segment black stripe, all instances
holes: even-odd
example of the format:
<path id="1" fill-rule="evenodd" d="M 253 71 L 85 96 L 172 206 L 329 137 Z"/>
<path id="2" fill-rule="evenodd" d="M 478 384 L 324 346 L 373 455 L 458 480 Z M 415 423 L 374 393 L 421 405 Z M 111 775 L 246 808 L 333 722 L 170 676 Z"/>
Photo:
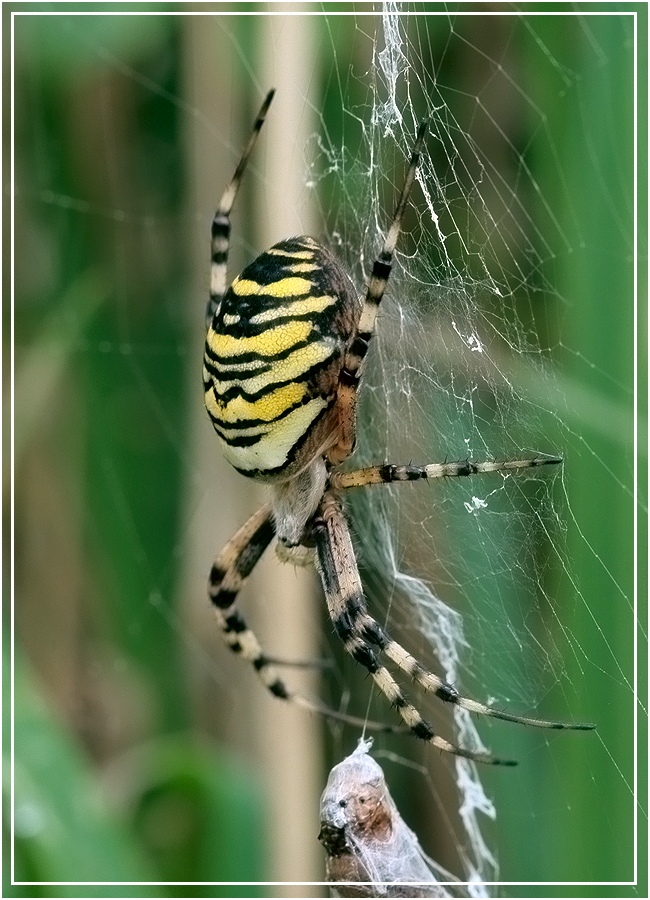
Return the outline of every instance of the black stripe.
<path id="1" fill-rule="evenodd" d="M 379 467 L 379 472 L 381 477 L 384 482 L 389 483 L 403 481 L 411 481 L 415 480 L 426 479 L 426 471 L 423 467 L 387 465 Z"/>
<path id="2" fill-rule="evenodd" d="M 215 565 L 213 565 L 210 572 L 209 581 L 211 587 L 217 587 L 223 580 L 227 572 L 221 569 Z"/>
<path id="3" fill-rule="evenodd" d="M 435 737 L 435 733 L 429 725 L 425 721 L 421 719 L 416 725 L 411 727 L 411 732 L 418 738 L 428 741 Z"/>
<path id="4" fill-rule="evenodd" d="M 386 636 L 379 624 L 368 616 L 368 621 L 363 626 L 360 633 L 362 638 L 369 643 L 378 646 L 381 650 L 385 647 L 387 640 Z"/>
<path id="5" fill-rule="evenodd" d="M 446 702 L 457 703 L 459 698 L 458 692 L 449 684 L 444 683 L 436 689 L 435 694 L 438 698 Z"/>
<path id="6" fill-rule="evenodd" d="M 233 337 L 237 339 L 244 337 L 254 337 L 288 323 L 310 321 L 317 327 L 320 323 L 315 320 L 321 317 L 326 321 L 331 317 L 331 310 L 335 304 L 331 304 L 320 312 L 308 311 L 301 313 L 289 313 L 281 316 L 277 316 L 262 322 L 251 322 L 249 318 L 245 318 L 248 311 L 238 308 L 238 314 L 242 317 L 238 322 L 230 325 L 218 321 L 215 330 L 218 334 Z M 257 300 L 263 301 L 266 295 L 253 295 L 256 303 L 256 310 L 253 315 L 273 310 L 273 306 L 261 310 L 257 309 Z M 301 295 L 293 298 L 287 298 L 285 302 L 291 302 L 308 298 L 316 295 Z M 225 306 L 222 310 L 224 314 L 229 314 L 229 307 Z M 241 298 L 244 303 L 246 298 Z"/>
<path id="7" fill-rule="evenodd" d="M 343 611 L 337 616 L 332 618 L 332 623 L 337 634 L 341 640 L 345 642 L 352 637 L 356 635 L 356 625 L 360 615 L 365 611 L 365 605 L 361 593 L 357 592 L 353 596 L 346 598 Z"/>
<path id="8" fill-rule="evenodd" d="M 367 669 L 372 674 L 378 671 L 380 666 L 377 656 L 374 651 L 364 644 L 360 644 L 351 649 L 348 648 L 353 658 Z"/>
<path id="9" fill-rule="evenodd" d="M 265 251 L 244 268 L 237 280 L 250 280 L 264 287 L 271 285 L 277 281 L 287 277 L 296 277 L 303 278 L 317 289 L 325 286 L 328 280 L 326 270 L 323 266 L 322 254 L 320 259 L 315 256 L 309 259 L 302 259 L 286 256 L 279 256 Z M 290 267 L 302 262 L 317 266 L 308 272 L 290 272 Z M 312 254 L 314 253 L 314 248 L 306 246 L 296 247 L 298 251 L 306 250 Z M 329 293 L 325 289 L 323 293 Z"/>
<path id="10" fill-rule="evenodd" d="M 214 420 L 212 420 L 213 426 L 223 441 L 231 447 L 238 447 L 240 448 L 251 447 L 258 443 L 268 432 L 259 433 L 254 435 L 244 435 L 237 437 L 227 437 L 220 433 Z"/>
<path id="11" fill-rule="evenodd" d="M 275 526 L 272 517 L 269 516 L 258 528 L 252 537 L 249 543 L 243 551 L 236 563 L 236 569 L 242 579 L 247 578 L 275 534 Z"/>
<path id="12" fill-rule="evenodd" d="M 308 404 L 314 398 L 308 396 L 289 407 L 271 421 L 257 419 L 241 420 L 237 425 L 224 424 L 214 418 L 208 410 L 214 428 L 222 439 L 230 446 L 251 446 L 266 435 L 273 425 L 281 421 L 292 412 Z M 260 426 L 268 426 L 266 431 L 253 435 L 236 435 L 238 429 L 243 430 Z M 311 431 L 311 422 L 306 429 Z M 230 428 L 234 433 L 227 433 Z"/>
<path id="13" fill-rule="evenodd" d="M 211 235 L 213 239 L 217 237 L 222 237 L 229 238 L 231 227 L 229 217 L 221 214 L 217 212 L 212 222 L 211 231 Z"/>
<path id="14" fill-rule="evenodd" d="M 223 630 L 226 633 L 235 633 L 239 634 L 248 630 L 246 623 L 239 612 L 235 611 L 225 619 Z"/>
<path id="15" fill-rule="evenodd" d="M 367 352 L 370 338 L 370 336 L 366 337 L 360 334 L 358 334 L 352 344 L 349 352 L 357 356 L 362 359 L 364 358 Z"/>
<path id="16" fill-rule="evenodd" d="M 239 363 L 255 361 L 280 361 L 287 358 L 290 354 L 297 350 L 307 346 L 314 342 L 314 338 L 310 335 L 307 339 L 297 342 L 288 348 L 275 354 L 267 355 L 263 355 L 257 352 L 240 353 L 230 356 L 222 357 L 215 353 L 206 344 L 206 354 L 209 348 L 209 357 L 217 363 L 221 363 L 228 364 L 228 360 L 234 360 Z"/>
<path id="17" fill-rule="evenodd" d="M 247 578 L 275 534 L 275 527 L 272 517 L 270 516 L 260 524 L 234 564 L 235 570 L 242 582 Z M 221 609 L 226 609 L 234 604 L 239 590 L 221 589 L 216 594 L 210 591 L 209 596 L 213 604 Z M 213 587 L 212 576 L 219 578 L 218 584 L 223 579 L 227 573 L 222 575 L 217 567 L 213 565 L 210 576 L 210 582 Z M 238 614 L 234 612 L 226 622 L 233 621 Z M 232 631 L 245 630 L 233 628 Z"/>
<path id="18" fill-rule="evenodd" d="M 345 386 L 355 386 L 359 379 L 359 374 L 358 369 L 355 373 L 351 373 L 346 367 L 342 367 L 339 374 L 339 384 L 343 384 Z"/>
<path id="19" fill-rule="evenodd" d="M 338 577 L 332 557 L 332 550 L 327 526 L 321 514 L 314 519 L 311 531 L 311 536 L 315 544 L 320 562 L 321 576 L 324 592 L 327 597 L 336 595 L 339 590 Z M 332 623 L 338 632 L 336 624 L 332 616 Z"/>
<path id="20" fill-rule="evenodd" d="M 461 463 L 458 463 L 456 471 L 457 476 L 468 476 L 477 473 L 477 469 L 476 465 L 468 460 Z"/>
<path id="21" fill-rule="evenodd" d="M 219 375 L 223 378 L 242 379 L 247 378 L 270 371 L 273 367 L 271 363 L 263 363 L 259 366 L 254 368 L 245 368 L 239 367 L 238 357 L 233 357 L 236 361 L 230 366 L 225 363 L 221 364 L 223 368 L 219 368 L 215 362 L 216 357 L 206 344 L 204 355 L 204 363 L 209 371 Z"/>
<path id="22" fill-rule="evenodd" d="M 280 388 L 295 383 L 314 384 L 314 376 L 330 366 L 334 351 L 328 357 L 305 370 L 295 377 L 278 381 L 271 381 L 257 391 L 251 392 L 245 390 L 238 384 L 233 385 L 217 395 L 215 386 L 215 395 L 221 403 L 227 403 L 232 399 L 240 397 L 245 400 L 253 403 Z M 217 380 L 237 381 L 228 374 L 225 378 L 221 376 Z M 257 371 L 249 377 L 255 377 L 258 373 Z"/>
<path id="23" fill-rule="evenodd" d="M 215 595 L 211 591 L 209 595 L 212 603 L 220 609 L 226 609 L 233 605 L 236 599 L 239 590 L 220 589 Z"/>
<path id="24" fill-rule="evenodd" d="M 287 468 L 291 465 L 298 455 L 307 439 L 312 433 L 317 426 L 322 417 L 328 414 L 332 405 L 333 400 L 326 406 L 312 422 L 309 427 L 292 446 L 289 450 L 285 462 L 278 466 L 266 469 L 245 469 L 234 466 L 232 467 L 241 474 L 249 478 L 262 477 L 266 479 L 272 478 L 285 472 Z"/>
<path id="25" fill-rule="evenodd" d="M 390 275 L 392 267 L 391 263 L 377 259 L 373 266 L 372 275 L 387 281 Z M 373 298 L 371 296 L 371 303 Z"/>
<path id="26" fill-rule="evenodd" d="M 398 693 L 396 697 L 393 702 L 393 706 L 397 709 L 403 709 L 410 705 L 408 701 L 404 696 L 398 689 Z"/>
<path id="27" fill-rule="evenodd" d="M 258 419 L 240 420 L 235 424 L 229 424 L 222 422 L 222 420 L 216 417 L 208 410 L 208 413 L 215 429 L 224 440 L 228 440 L 232 437 L 233 439 L 237 437 L 237 431 L 243 430 L 254 427 L 267 426 L 266 431 L 262 431 L 253 436 L 257 439 L 265 435 L 274 423 L 275 420 L 267 421 L 261 421 Z M 235 433 L 228 436 L 228 429 Z"/>
<path id="28" fill-rule="evenodd" d="M 281 699 L 289 699 L 290 695 L 284 683 L 279 679 L 278 679 L 270 685 L 268 685 L 268 689 L 277 697 Z"/>

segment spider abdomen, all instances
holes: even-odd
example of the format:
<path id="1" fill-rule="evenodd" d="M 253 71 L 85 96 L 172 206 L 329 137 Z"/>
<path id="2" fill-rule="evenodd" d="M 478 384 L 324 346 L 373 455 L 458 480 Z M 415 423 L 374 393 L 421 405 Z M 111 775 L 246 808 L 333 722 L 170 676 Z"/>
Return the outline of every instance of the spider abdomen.
<path id="1" fill-rule="evenodd" d="M 280 242 L 258 257 L 235 279 L 217 307 L 207 334 L 203 372 L 206 408 L 220 441 L 225 458 L 243 475 L 269 481 L 280 481 L 294 476 L 335 441 L 337 432 L 336 391 L 340 369 L 358 318 L 359 305 L 352 283 L 334 256 L 310 237 L 300 237 Z"/>

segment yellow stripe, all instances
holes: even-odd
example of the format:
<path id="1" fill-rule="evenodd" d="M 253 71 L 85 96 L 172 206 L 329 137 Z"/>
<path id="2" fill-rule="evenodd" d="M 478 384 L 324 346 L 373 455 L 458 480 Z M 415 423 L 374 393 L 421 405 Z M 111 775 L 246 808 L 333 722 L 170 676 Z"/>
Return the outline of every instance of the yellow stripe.
<path id="1" fill-rule="evenodd" d="M 275 427 L 273 422 L 246 427 L 238 428 L 233 433 L 233 437 L 242 437 L 255 436 L 264 437 Z M 208 411 L 217 419 L 217 423 L 213 422 L 215 429 L 218 429 L 220 423 L 223 424 L 220 414 L 220 410 L 217 409 L 214 399 L 214 395 L 210 391 L 205 393 L 205 404 Z M 223 437 L 216 431 L 220 438 Z"/>
<path id="2" fill-rule="evenodd" d="M 291 303 L 281 305 L 254 315 L 250 319 L 250 324 L 258 324 L 282 317 L 300 315 L 304 315 L 308 313 L 319 313 L 336 302 L 336 297 L 328 295 L 304 297 Z"/>
<path id="3" fill-rule="evenodd" d="M 296 263 L 283 267 L 294 273 L 305 272 L 309 272 L 322 268 L 316 263 Z"/>
<path id="4" fill-rule="evenodd" d="M 220 357 L 236 357 L 243 354 L 253 353 L 265 356 L 269 356 L 282 352 L 307 339 L 311 332 L 313 324 L 309 321 L 296 321 L 285 323 L 277 327 L 268 329 L 259 335 L 238 338 L 230 335 L 217 334 L 214 330 L 210 329 L 207 336 L 207 342 L 210 349 L 214 354 Z"/>
<path id="5" fill-rule="evenodd" d="M 249 447 L 231 447 L 218 435 L 222 450 L 227 461 L 239 469 L 247 471 L 256 469 L 267 470 L 280 468 L 286 464 L 289 451 L 310 428 L 314 420 L 328 403 L 323 398 L 317 397 L 294 410 L 269 430 L 268 435 L 262 435 L 257 443 Z"/>
<path id="6" fill-rule="evenodd" d="M 302 400 L 307 390 L 307 383 L 294 382 L 267 393 L 252 403 L 239 396 L 235 397 L 224 405 L 217 398 L 214 414 L 218 419 L 226 424 L 244 423 L 249 420 L 255 420 L 259 419 L 265 422 L 272 422 L 289 408 Z"/>
<path id="7" fill-rule="evenodd" d="M 312 283 L 309 279 L 297 277 L 288 277 L 279 279 L 265 286 L 249 279 L 235 279 L 230 287 L 236 296 L 248 296 L 260 294 L 277 298 L 294 297 L 311 293 Z"/>
<path id="8" fill-rule="evenodd" d="M 217 379 L 212 373 L 205 373 L 211 379 L 217 393 L 222 394 L 234 386 L 238 386 L 247 393 L 257 393 L 270 384 L 282 382 L 298 381 L 302 375 L 314 366 L 328 359 L 333 353 L 336 348 L 335 342 L 331 339 L 327 341 L 314 342 L 293 352 L 285 359 L 276 362 L 269 371 L 243 379 L 239 378 L 226 380 L 228 372 L 222 372 L 224 379 Z"/>
<path id="9" fill-rule="evenodd" d="M 299 259 L 312 259 L 314 254 L 312 250 L 292 251 L 278 249 L 273 247 L 266 252 L 270 255 L 275 255 Z"/>

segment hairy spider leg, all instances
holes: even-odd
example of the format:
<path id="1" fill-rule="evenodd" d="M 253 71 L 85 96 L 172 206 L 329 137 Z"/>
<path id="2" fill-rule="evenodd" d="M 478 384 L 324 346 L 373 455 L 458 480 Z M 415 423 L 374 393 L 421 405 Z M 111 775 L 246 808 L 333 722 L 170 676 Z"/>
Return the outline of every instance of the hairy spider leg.
<path id="1" fill-rule="evenodd" d="M 285 699 L 289 692 L 275 670 L 268 664 L 257 639 L 236 607 L 236 597 L 275 534 L 275 529 L 270 505 L 266 504 L 250 517 L 223 549 L 213 564 L 209 578 L 208 592 L 224 639 L 232 651 L 240 655 L 252 664 L 266 687 L 277 696 Z"/>
<path id="2" fill-rule="evenodd" d="M 401 483 L 418 480 L 448 477 L 458 477 L 503 471 L 516 472 L 529 468 L 552 464 L 562 464 L 559 457 L 539 456 L 529 459 L 498 461 L 443 463 L 420 466 L 386 464 L 381 466 L 375 466 L 344 473 L 331 473 L 330 485 L 337 490 L 376 484 Z M 460 696 L 454 688 L 423 668 L 415 659 L 397 643 L 384 636 L 388 642 L 382 648 L 388 657 L 426 690 L 434 692 L 438 698 L 457 705 L 469 711 L 520 724 L 551 729 L 592 730 L 596 727 L 594 723 L 570 723 L 545 720 L 512 714 Z"/>
<path id="3" fill-rule="evenodd" d="M 459 477 L 498 472 L 516 472 L 538 466 L 562 464 L 562 458 L 551 456 L 539 456 L 531 458 L 498 461 L 492 460 L 478 462 L 467 460 L 456 462 L 434 463 L 422 466 L 386 464 L 373 466 L 348 472 L 332 472 L 330 476 L 330 485 L 337 489 L 346 489 L 368 485 L 396 483 L 452 477 Z"/>
<path id="4" fill-rule="evenodd" d="M 253 127 L 248 143 L 238 164 L 232 179 L 223 194 L 212 223 L 211 236 L 211 266 L 210 295 L 206 312 L 206 328 L 209 328 L 215 313 L 227 289 L 227 264 L 231 226 L 230 213 L 240 185 L 241 179 L 275 93 L 275 89 L 271 89 L 266 96 Z"/>
<path id="5" fill-rule="evenodd" d="M 237 595 L 274 536 L 275 530 L 270 504 L 266 504 L 250 517 L 223 549 L 213 564 L 209 579 L 208 591 L 224 640 L 229 648 L 252 665 L 264 686 L 277 698 L 291 702 L 315 714 L 353 726 L 386 733 L 396 731 L 392 726 L 370 721 L 332 709 L 290 690 L 277 671 L 276 665 L 292 665 L 281 661 L 275 660 L 264 653 L 255 634 L 248 626 L 236 606 Z"/>
<path id="6" fill-rule="evenodd" d="M 381 252 L 375 261 L 354 339 L 346 354 L 339 378 L 337 393 L 340 435 L 336 443 L 327 453 L 331 465 L 338 465 L 351 455 L 355 445 L 355 416 L 356 398 L 362 366 L 373 332 L 378 308 L 383 296 L 391 271 L 393 254 L 400 231 L 403 216 L 415 176 L 429 122 L 425 120 L 419 127 L 403 189 L 397 207 Z"/>
<path id="7" fill-rule="evenodd" d="M 352 544 L 349 528 L 341 506 L 331 490 L 327 490 L 321 503 L 312 531 L 317 551 L 317 563 L 333 627 L 350 655 L 368 670 L 379 690 L 397 710 L 400 716 L 413 735 L 444 751 L 479 762 L 497 765 L 516 765 L 516 761 L 498 759 L 488 754 L 459 747 L 440 737 L 407 698 L 390 672 L 380 661 L 379 656 L 384 651 L 396 663 L 402 653 L 404 659 L 410 655 L 388 637 L 376 621 L 368 612 Z M 454 690 L 438 679 L 438 695 Z M 408 667 L 404 664 L 403 668 L 413 675 L 414 664 Z"/>
<path id="8" fill-rule="evenodd" d="M 321 503 L 318 519 L 314 527 L 320 571 L 327 600 L 329 613 L 335 629 L 351 656 L 367 668 L 381 692 L 391 701 L 413 734 L 444 750 L 479 761 L 511 766 L 515 763 L 456 747 L 433 733 L 431 727 L 404 695 L 391 674 L 379 661 L 379 654 L 383 652 L 396 666 L 423 688 L 434 693 L 437 698 L 471 712 L 519 724 L 551 729 L 593 730 L 593 724 L 550 721 L 511 714 L 460 695 L 454 687 L 426 669 L 407 651 L 387 634 L 368 612 L 354 555 L 349 529 L 341 505 L 329 490 Z"/>

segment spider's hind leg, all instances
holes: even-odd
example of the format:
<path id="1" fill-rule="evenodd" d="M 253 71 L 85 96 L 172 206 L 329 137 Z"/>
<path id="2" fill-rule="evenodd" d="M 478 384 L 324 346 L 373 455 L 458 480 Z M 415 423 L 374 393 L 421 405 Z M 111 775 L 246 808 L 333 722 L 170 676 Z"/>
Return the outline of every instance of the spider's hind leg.
<path id="1" fill-rule="evenodd" d="M 327 707 L 292 691 L 279 675 L 276 666 L 323 667 L 323 661 L 312 662 L 279 660 L 264 653 L 256 635 L 248 626 L 236 606 L 237 595 L 276 533 L 271 505 L 266 503 L 239 530 L 217 557 L 210 572 L 208 591 L 224 640 L 231 650 L 251 664 L 265 687 L 277 698 L 294 703 L 312 713 L 357 727 L 386 732 L 397 730 L 392 727 L 358 718 Z"/>
<path id="2" fill-rule="evenodd" d="M 397 710 L 400 716 L 413 735 L 428 742 L 437 748 L 453 754 L 489 764 L 514 765 L 514 761 L 496 759 L 490 755 L 456 746 L 438 735 L 434 731 L 404 694 L 392 675 L 380 661 L 381 652 L 385 652 L 390 658 L 397 657 L 396 648 L 407 656 L 406 651 L 390 639 L 373 617 L 368 613 L 348 526 L 341 506 L 332 491 L 328 490 L 323 498 L 313 529 L 317 552 L 318 566 L 333 626 L 349 654 L 368 670 L 379 690 Z"/>
<path id="3" fill-rule="evenodd" d="M 348 653 L 366 668 L 381 691 L 396 708 L 405 723 L 414 735 L 443 750 L 481 762 L 512 765 L 511 761 L 494 759 L 490 755 L 457 747 L 435 734 L 430 726 L 406 697 L 390 672 L 379 660 L 382 653 L 403 672 L 439 699 L 468 711 L 520 724 L 556 729 L 590 730 L 594 728 L 592 724 L 556 722 L 511 714 L 460 695 L 454 687 L 425 668 L 404 648 L 390 637 L 368 612 L 357 567 L 348 526 L 341 506 L 332 491 L 328 490 L 323 499 L 313 531 L 316 541 L 318 564 L 332 622 Z"/>
<path id="4" fill-rule="evenodd" d="M 289 692 L 265 655 L 255 635 L 248 627 L 236 606 L 237 595 L 275 534 L 271 507 L 267 504 L 259 509 L 239 530 L 217 557 L 210 571 L 208 591 L 224 640 L 231 650 L 252 664 L 265 686 L 275 695 L 284 699 L 289 696 Z"/>

